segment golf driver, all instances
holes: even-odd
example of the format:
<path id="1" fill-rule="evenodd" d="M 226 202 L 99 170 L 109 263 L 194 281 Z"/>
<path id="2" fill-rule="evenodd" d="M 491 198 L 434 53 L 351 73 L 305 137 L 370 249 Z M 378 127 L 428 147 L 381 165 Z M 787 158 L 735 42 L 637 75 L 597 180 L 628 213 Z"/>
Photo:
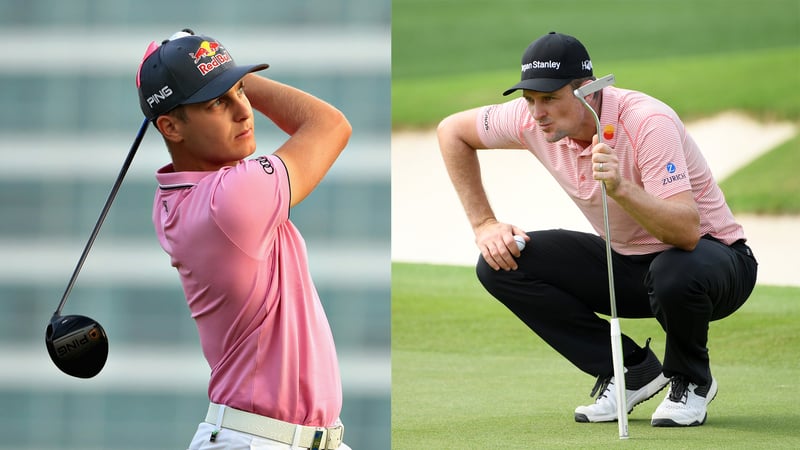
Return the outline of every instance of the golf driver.
<path id="1" fill-rule="evenodd" d="M 602 204 L 604 217 L 605 241 L 607 261 L 611 316 L 610 327 L 613 369 L 616 389 L 617 411 L 619 439 L 628 439 L 628 419 L 627 414 L 626 391 L 622 350 L 621 331 L 617 314 L 613 274 L 611 243 L 606 188 L 605 182 L 601 182 Z M 592 114 L 596 124 L 598 143 L 602 143 L 603 136 L 599 118 L 596 111 L 586 102 L 585 97 L 614 84 L 615 78 L 613 74 L 608 75 L 593 81 L 577 89 L 573 93 Z"/>
<path id="2" fill-rule="evenodd" d="M 98 322 L 86 316 L 76 315 L 61 316 L 61 312 L 74 285 L 81 269 L 101 227 L 147 129 L 148 122 L 145 118 L 132 145 L 86 245 L 80 257 L 59 304 L 46 329 L 45 341 L 48 352 L 55 365 L 64 373 L 79 378 L 91 378 L 98 374 L 104 366 L 108 355 L 108 340 L 104 329 Z"/>

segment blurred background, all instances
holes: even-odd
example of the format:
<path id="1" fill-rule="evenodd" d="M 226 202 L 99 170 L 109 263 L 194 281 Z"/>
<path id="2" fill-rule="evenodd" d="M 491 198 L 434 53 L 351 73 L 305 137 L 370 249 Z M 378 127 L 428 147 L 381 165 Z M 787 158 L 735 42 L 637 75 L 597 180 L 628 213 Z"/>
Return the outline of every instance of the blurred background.
<path id="1" fill-rule="evenodd" d="M 134 74 L 149 41 L 161 41 L 185 26 L 220 40 L 239 63 L 270 63 L 264 75 L 312 93 L 341 109 L 354 127 L 350 144 L 318 189 L 292 212 L 292 218 L 307 240 L 312 273 L 330 321 L 340 357 L 344 394 L 342 419 L 346 426 L 345 441 L 354 449 L 390 448 L 390 103 L 390 30 L 391 4 L 390 0 L 210 1 L 109 0 L 27 1 L 0 0 L 0 40 L 2 44 L 0 87 L 0 327 L 0 449 L 184 449 L 206 412 L 208 369 L 175 272 L 157 242 L 150 219 L 156 169 L 170 161 L 157 131 L 150 128 L 62 313 L 87 315 L 103 324 L 110 338 L 110 352 L 106 367 L 95 379 L 79 380 L 60 373 L 49 360 L 43 335 L 143 118 L 135 89 Z M 259 117 L 256 123 L 258 154 L 271 153 L 286 137 L 269 121 Z"/>

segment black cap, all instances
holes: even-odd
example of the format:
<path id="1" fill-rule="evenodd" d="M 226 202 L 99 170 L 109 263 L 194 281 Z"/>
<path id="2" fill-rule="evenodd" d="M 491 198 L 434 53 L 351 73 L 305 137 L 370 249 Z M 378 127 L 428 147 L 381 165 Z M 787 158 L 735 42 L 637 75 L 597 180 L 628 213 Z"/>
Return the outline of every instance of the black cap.
<path id="1" fill-rule="evenodd" d="M 561 88 L 574 79 L 593 76 L 591 59 L 585 47 L 575 38 L 571 36 L 554 32 L 550 32 L 531 43 L 524 52 L 521 61 L 521 81 L 502 94 L 507 95 L 519 89 L 523 89 L 544 92 L 552 92 Z"/>
<path id="2" fill-rule="evenodd" d="M 146 52 L 137 74 L 137 84 L 141 109 L 148 120 L 153 120 L 180 105 L 205 102 L 221 96 L 248 73 L 269 68 L 267 64 L 237 66 L 227 49 L 218 41 L 208 36 L 195 35 L 189 28 L 175 34 L 160 45 L 152 42 Z"/>

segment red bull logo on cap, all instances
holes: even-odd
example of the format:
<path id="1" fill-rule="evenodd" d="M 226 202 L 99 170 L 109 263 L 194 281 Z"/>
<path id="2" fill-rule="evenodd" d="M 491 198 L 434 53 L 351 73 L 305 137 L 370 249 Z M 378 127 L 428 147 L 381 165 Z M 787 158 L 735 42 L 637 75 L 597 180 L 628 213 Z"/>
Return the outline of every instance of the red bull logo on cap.
<path id="1" fill-rule="evenodd" d="M 224 64 L 232 61 L 225 48 L 215 41 L 202 41 L 199 48 L 194 52 L 188 54 L 193 60 L 201 74 L 204 76 Z"/>

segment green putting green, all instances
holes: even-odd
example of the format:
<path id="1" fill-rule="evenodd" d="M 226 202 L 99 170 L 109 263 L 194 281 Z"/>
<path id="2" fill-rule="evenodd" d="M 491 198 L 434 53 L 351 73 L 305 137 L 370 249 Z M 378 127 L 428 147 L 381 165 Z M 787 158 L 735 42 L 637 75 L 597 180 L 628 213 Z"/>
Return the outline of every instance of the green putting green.
<path id="1" fill-rule="evenodd" d="M 472 268 L 394 263 L 392 274 L 392 423 L 393 449 L 604 448 L 615 444 L 634 448 L 682 449 L 687 448 L 799 448 L 796 377 L 800 371 L 800 288 L 758 286 L 746 304 L 735 315 L 711 325 L 709 346 L 713 372 L 719 383 L 719 394 L 709 408 L 707 423 L 700 427 L 673 429 L 651 428 L 648 419 L 666 392 L 636 407 L 629 418 L 630 440 L 618 444 L 617 424 L 578 424 L 572 419 L 575 406 L 592 402 L 589 392 L 595 380 L 579 371 L 554 352 L 479 285 Z M 621 320 L 622 331 L 640 342 L 652 336 L 652 347 L 658 356 L 663 354 L 664 335 L 655 319 Z"/>

